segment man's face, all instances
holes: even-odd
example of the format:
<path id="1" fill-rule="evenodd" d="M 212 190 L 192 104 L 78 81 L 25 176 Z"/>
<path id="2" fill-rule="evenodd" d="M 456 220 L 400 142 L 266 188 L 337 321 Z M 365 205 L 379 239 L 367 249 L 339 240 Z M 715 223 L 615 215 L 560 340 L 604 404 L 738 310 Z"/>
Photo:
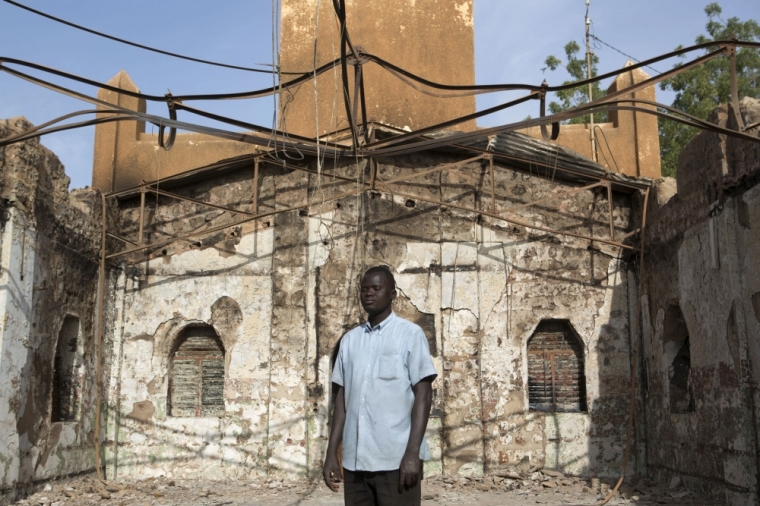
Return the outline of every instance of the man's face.
<path id="1" fill-rule="evenodd" d="M 391 306 L 393 300 L 396 296 L 396 291 L 392 287 L 391 281 L 387 275 L 379 272 L 374 272 L 363 276 L 360 287 L 360 301 L 365 311 L 370 314 L 380 314 Z"/>

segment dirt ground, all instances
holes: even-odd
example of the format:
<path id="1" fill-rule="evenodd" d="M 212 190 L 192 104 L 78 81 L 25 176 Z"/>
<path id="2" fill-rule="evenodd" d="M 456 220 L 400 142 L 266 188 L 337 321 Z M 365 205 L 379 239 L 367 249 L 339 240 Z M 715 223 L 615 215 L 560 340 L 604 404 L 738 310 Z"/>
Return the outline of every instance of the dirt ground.
<path id="1" fill-rule="evenodd" d="M 161 505 L 212 506 L 232 505 L 239 506 L 337 506 L 343 504 L 342 492 L 332 493 L 320 482 L 282 482 L 270 479 L 250 482 L 232 481 L 178 480 L 163 478 L 134 481 L 102 481 L 91 475 L 47 483 L 37 492 L 15 504 L 60 506 L 69 505 L 128 505 L 157 506 Z M 423 506 L 473 505 L 492 506 L 502 505 L 523 506 L 540 504 L 549 505 L 597 505 L 609 488 L 609 484 L 563 476 L 557 473 L 539 471 L 527 476 L 506 475 L 471 478 L 434 477 L 423 480 Z M 715 499 L 697 497 L 683 488 L 678 479 L 668 484 L 655 484 L 642 479 L 634 485 L 624 484 L 620 493 L 607 504 L 659 505 L 664 504 L 702 506 L 723 504 Z"/>

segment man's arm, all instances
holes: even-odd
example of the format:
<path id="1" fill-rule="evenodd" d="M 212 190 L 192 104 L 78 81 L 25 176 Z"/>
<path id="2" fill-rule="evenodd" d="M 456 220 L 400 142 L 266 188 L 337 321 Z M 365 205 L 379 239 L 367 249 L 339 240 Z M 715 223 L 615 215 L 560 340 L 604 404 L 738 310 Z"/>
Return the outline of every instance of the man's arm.
<path id="1" fill-rule="evenodd" d="M 344 388 L 336 385 L 338 387 L 332 419 L 332 423 L 327 452 L 323 468 L 323 476 L 326 484 L 334 493 L 339 490 L 338 484 L 342 481 L 341 476 L 342 476 L 337 454 L 338 449 L 342 440 L 343 431 L 346 418 Z"/>
<path id="2" fill-rule="evenodd" d="M 432 399 L 432 383 L 434 376 L 424 378 L 412 387 L 415 397 L 412 409 L 411 420 L 411 428 L 408 443 L 400 465 L 399 493 L 405 487 L 413 487 L 421 478 L 420 449 L 428 421 Z"/>

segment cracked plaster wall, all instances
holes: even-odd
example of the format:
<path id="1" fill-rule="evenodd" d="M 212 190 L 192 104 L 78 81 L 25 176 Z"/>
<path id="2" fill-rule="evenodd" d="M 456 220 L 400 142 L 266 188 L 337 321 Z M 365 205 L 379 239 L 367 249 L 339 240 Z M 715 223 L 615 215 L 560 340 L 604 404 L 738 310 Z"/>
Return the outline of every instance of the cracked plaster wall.
<path id="1" fill-rule="evenodd" d="M 108 327 L 113 347 L 107 452 L 109 471 L 115 475 L 235 477 L 318 473 L 325 451 L 331 402 L 331 359 L 341 335 L 363 320 L 357 299 L 359 275 L 370 265 L 387 264 L 396 274 L 399 296 L 394 311 L 425 328 L 439 377 L 434 384 L 434 401 L 428 436 L 433 460 L 426 465 L 427 473 L 478 474 L 516 465 L 527 457 L 533 465 L 547 465 L 571 474 L 612 476 L 619 472 L 629 387 L 629 271 L 616 248 L 588 247 L 587 241 L 534 234 L 472 215 L 378 192 L 319 205 L 320 196 L 349 189 L 351 183 L 327 185 L 316 176 L 266 167 L 261 173 L 259 209 L 282 209 L 311 199 L 310 213 L 292 211 L 202 239 L 175 243 L 125 263 L 114 287 L 114 311 Z M 525 347 L 528 339 L 542 318 L 567 318 L 584 341 L 589 412 L 550 415 L 527 412 Z M 220 418 L 175 418 L 166 415 L 167 377 L 172 341 L 183 326 L 196 322 L 213 325 L 225 346 L 227 364 L 225 389 L 226 415 Z M 602 234 L 608 233 L 606 196 L 589 191 L 551 205 L 517 211 L 533 223 Z M 466 205 L 489 205 L 490 192 L 481 191 L 485 167 L 474 162 L 457 171 L 420 176 L 422 184 L 406 183 L 399 190 L 425 197 L 455 199 Z M 191 203 L 165 200 L 148 205 L 146 234 L 197 232 L 231 219 L 228 213 L 200 208 Z M 497 173 L 497 210 L 568 188 L 563 182 L 503 167 Z M 250 171 L 239 171 L 170 191 L 252 209 Z M 457 158 L 424 154 L 384 160 L 377 170 L 382 180 Z M 616 194 L 614 210 L 616 233 L 628 232 L 634 218 L 629 198 Z M 234 300 L 242 312 L 234 328 L 211 309 L 222 296 Z M 120 211 L 122 231 L 135 232 L 138 213 L 134 202 L 123 201 Z M 365 164 L 336 166 L 334 173 L 351 178 L 369 170 Z"/>
<path id="2" fill-rule="evenodd" d="M 646 459 L 648 473 L 658 478 L 681 477 L 689 488 L 721 497 L 729 504 L 757 504 L 758 441 L 757 422 L 759 400 L 753 386 L 760 375 L 760 312 L 756 311 L 760 280 L 757 258 L 760 254 L 760 231 L 759 149 L 757 143 L 741 142 L 710 133 L 701 133 L 682 152 L 679 162 L 677 194 L 662 202 L 652 202 L 644 294 L 642 298 L 643 347 L 642 394 L 644 406 L 640 421 L 645 424 L 648 441 Z M 665 317 L 668 306 L 680 306 L 689 336 L 694 413 L 671 413 L 669 395 L 669 361 L 666 355 Z M 724 106 L 713 113 L 712 120 L 723 124 L 734 114 Z M 760 101 L 744 99 L 741 113 L 758 109 Z"/>
<path id="3" fill-rule="evenodd" d="M 0 440 L 6 442 L 0 450 L 0 503 L 10 501 L 38 481 L 92 469 L 94 457 L 92 452 L 95 387 L 93 340 L 99 241 L 99 205 L 95 205 L 97 193 L 88 189 L 68 193 L 69 179 L 57 158 L 35 139 L 0 149 L 0 191 L 3 202 L 0 296 L 0 393 Z M 51 390 L 54 358 L 59 333 L 66 315 L 79 316 L 81 325 L 77 346 L 81 351 L 80 374 L 74 378 L 80 389 L 80 407 L 78 417 L 72 422 L 51 422 Z M 28 130 L 32 125 L 22 117 L 0 121 L 0 139 Z"/>

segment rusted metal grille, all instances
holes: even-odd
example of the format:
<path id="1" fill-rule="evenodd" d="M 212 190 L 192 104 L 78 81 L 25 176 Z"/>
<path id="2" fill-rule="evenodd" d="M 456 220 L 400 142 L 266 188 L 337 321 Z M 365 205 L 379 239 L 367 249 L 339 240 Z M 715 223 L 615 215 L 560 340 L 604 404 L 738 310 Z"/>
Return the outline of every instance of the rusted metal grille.
<path id="1" fill-rule="evenodd" d="M 213 328 L 197 326 L 186 329 L 180 339 L 180 343 L 173 355 L 170 382 L 169 415 L 179 417 L 198 417 L 221 416 L 224 412 L 224 390 L 225 368 L 224 349 Z"/>
<path id="2" fill-rule="evenodd" d="M 66 316 L 59 333 L 54 360 L 53 376 L 51 392 L 51 422 L 61 422 L 76 421 L 79 409 L 79 380 L 76 374 L 76 364 L 79 330 L 79 318 L 72 316 Z"/>
<path id="3" fill-rule="evenodd" d="M 583 351 L 581 345 L 565 322 L 542 322 L 528 345 L 528 376 L 529 406 L 530 410 L 552 412 L 586 411 L 585 380 L 583 362 Z"/>

